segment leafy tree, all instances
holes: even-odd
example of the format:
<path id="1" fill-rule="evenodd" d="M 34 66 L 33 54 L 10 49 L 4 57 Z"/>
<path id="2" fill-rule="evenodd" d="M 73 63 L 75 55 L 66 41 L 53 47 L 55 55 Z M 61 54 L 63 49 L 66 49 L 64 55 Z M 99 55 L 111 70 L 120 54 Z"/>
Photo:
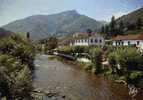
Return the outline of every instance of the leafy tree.
<path id="1" fill-rule="evenodd" d="M 138 18 L 136 24 L 137 29 L 140 29 L 142 25 L 142 19 L 140 18 Z"/>
<path id="2" fill-rule="evenodd" d="M 1 38 L 0 47 L 0 92 L 3 94 L 1 95 L 5 97 L 9 100 L 30 100 L 30 94 L 32 90 L 32 72 L 34 67 L 33 66 L 32 67 L 35 54 L 33 45 L 26 40 L 28 39 L 24 39 L 19 36 L 15 35 L 11 35 L 13 36 L 6 37 L 2 39 Z"/>
<path id="3" fill-rule="evenodd" d="M 118 29 L 119 34 L 123 34 L 125 26 L 124 28 L 124 24 L 122 20 L 121 20 L 119 24 L 119 31 Z"/>
<path id="4" fill-rule="evenodd" d="M 120 48 L 117 50 L 109 54 L 108 59 L 110 64 L 112 68 L 112 70 L 116 75 L 120 76 L 124 76 L 126 78 L 124 78 L 127 82 L 135 85 L 139 85 L 139 83 L 141 87 L 141 84 L 140 84 L 142 80 L 143 76 L 143 63 L 142 58 L 143 58 L 142 54 L 138 51 L 137 50 L 136 48 L 127 47 L 125 48 Z"/>
<path id="5" fill-rule="evenodd" d="M 100 73 L 102 70 L 102 49 L 100 48 L 94 48 L 90 50 L 90 54 L 92 63 L 93 63 L 95 68 L 94 68 L 96 73 Z"/>
<path id="6" fill-rule="evenodd" d="M 58 45 L 58 39 L 55 37 L 50 37 L 49 39 L 48 37 L 47 44 L 47 49 L 50 50 L 55 49 Z"/>
<path id="7" fill-rule="evenodd" d="M 91 29 L 87 29 L 87 33 L 92 33 L 92 30 Z"/>
<path id="8" fill-rule="evenodd" d="M 127 27 L 128 30 L 132 30 L 136 29 L 136 27 L 135 23 L 126 23 Z"/>
<path id="9" fill-rule="evenodd" d="M 105 32 L 108 36 L 109 32 L 109 26 L 107 24 L 105 27 Z"/>
<path id="10" fill-rule="evenodd" d="M 116 21 L 114 16 L 112 16 L 111 21 L 109 27 L 110 25 L 110 35 L 112 36 L 116 35 Z"/>
<path id="11" fill-rule="evenodd" d="M 87 29 L 87 32 L 89 36 L 91 36 L 93 31 L 91 29 Z"/>
<path id="12" fill-rule="evenodd" d="M 17 73 L 17 76 L 13 79 L 15 80 L 14 84 L 11 84 L 10 90 L 13 97 L 14 98 L 19 100 L 23 99 L 28 100 L 30 100 L 31 96 L 30 97 L 33 88 L 32 85 L 32 79 L 30 69 L 29 71 L 28 67 L 25 67 Z"/>
<path id="13" fill-rule="evenodd" d="M 105 33 L 105 26 L 102 26 L 101 29 L 101 33 Z"/>

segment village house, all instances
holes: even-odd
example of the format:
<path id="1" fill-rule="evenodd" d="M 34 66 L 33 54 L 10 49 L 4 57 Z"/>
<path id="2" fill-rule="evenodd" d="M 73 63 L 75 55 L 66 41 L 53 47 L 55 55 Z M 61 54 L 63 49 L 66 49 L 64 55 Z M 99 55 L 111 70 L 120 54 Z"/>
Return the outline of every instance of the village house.
<path id="1" fill-rule="evenodd" d="M 142 48 L 143 46 L 143 33 L 141 34 L 134 34 L 124 35 L 120 36 L 122 35 L 117 36 L 114 38 L 113 39 L 113 46 L 132 46 L 130 45 Z"/>
<path id="2" fill-rule="evenodd" d="M 77 34 L 76 34 L 72 37 L 74 37 L 74 41 L 71 41 L 70 45 L 73 46 L 94 46 L 92 45 L 96 46 L 100 46 L 103 47 L 105 45 L 105 41 L 103 37 L 100 35 L 96 33 L 90 33 L 92 34 L 86 33 L 79 33 Z"/>

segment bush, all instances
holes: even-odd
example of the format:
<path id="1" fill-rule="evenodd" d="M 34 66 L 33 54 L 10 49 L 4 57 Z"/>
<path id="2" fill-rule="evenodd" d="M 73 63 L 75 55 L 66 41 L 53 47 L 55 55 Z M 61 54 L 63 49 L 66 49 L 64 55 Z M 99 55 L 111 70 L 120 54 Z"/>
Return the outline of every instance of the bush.
<path id="1" fill-rule="evenodd" d="M 65 53 L 66 54 L 72 54 L 73 52 L 73 47 L 71 46 L 65 46 L 57 49 L 59 50 L 57 51 Z"/>
<path id="2" fill-rule="evenodd" d="M 138 49 L 132 48 L 126 48 L 124 49 L 120 49 L 117 51 L 118 57 L 117 59 L 119 63 L 122 68 L 125 68 L 125 70 L 135 70 L 140 68 L 141 66 L 142 68 L 142 64 L 143 60 L 142 62 L 142 57 L 141 53 L 136 50 Z"/>
<path id="3" fill-rule="evenodd" d="M 78 57 L 76 56 L 80 56 L 81 55 L 76 55 L 78 52 L 78 54 L 83 53 L 88 53 L 89 52 L 89 48 L 86 46 L 65 46 L 61 48 L 58 48 L 58 51 L 66 54 L 72 55 Z"/>
<path id="4" fill-rule="evenodd" d="M 14 36 L 10 36 L 1 40 L 0 45 L 0 52 L 2 53 L 11 55 L 21 60 L 23 64 L 28 64 L 28 66 L 31 70 L 35 68 L 33 66 L 33 62 L 35 55 L 35 53 L 34 46 L 25 40 L 20 37 L 16 35 L 12 35 Z"/>
<path id="5" fill-rule="evenodd" d="M 117 62 L 117 56 L 116 52 L 113 52 L 109 54 L 108 57 L 109 64 L 110 64 L 112 69 L 116 68 Z"/>
<path id="6" fill-rule="evenodd" d="M 102 49 L 100 48 L 94 48 L 90 50 L 90 54 L 91 60 L 95 67 L 95 71 L 96 73 L 100 73 L 102 70 Z M 94 69 L 94 68 L 93 67 L 93 69 Z"/>
<path id="7" fill-rule="evenodd" d="M 108 58 L 108 60 L 112 68 L 112 72 L 116 72 L 114 73 L 120 76 L 120 77 L 124 77 L 124 80 L 125 78 L 127 82 L 135 85 L 140 83 L 140 79 L 141 81 L 143 77 L 143 72 L 142 70 L 143 66 L 143 62 L 142 57 L 143 57 L 141 53 L 135 48 L 129 47 L 125 47 L 127 48 L 119 48 L 115 51 L 111 53 L 109 53 Z"/>
<path id="8" fill-rule="evenodd" d="M 85 63 L 84 69 L 88 71 L 91 71 L 93 66 L 95 66 L 91 63 L 87 63 L 86 65 Z"/>
<path id="9" fill-rule="evenodd" d="M 1 95 L 5 97 L 9 100 L 30 100 L 31 97 L 30 94 L 32 90 L 32 72 L 34 68 L 33 66 L 33 62 L 35 54 L 34 50 L 34 46 L 25 39 L 23 39 L 19 36 L 15 35 L 11 35 L 13 36 L 6 37 L 2 39 L 1 38 L 0 47 L 0 92 L 3 94 Z"/>
<path id="10" fill-rule="evenodd" d="M 27 65 L 22 64 L 20 60 L 17 59 L 12 56 L 11 56 L 4 54 L 0 54 L 0 77 L 1 75 L 0 80 L 0 90 L 4 96 L 5 96 L 9 99 L 16 99 L 17 97 L 21 97 L 22 99 L 23 95 L 25 97 L 30 97 L 29 93 L 32 91 L 30 91 L 32 87 L 31 81 L 32 79 L 31 77 L 31 73 L 27 66 Z M 22 78 L 21 79 L 21 80 L 18 79 Z M 20 84 L 22 85 L 19 85 Z"/>
<path id="11" fill-rule="evenodd" d="M 73 52 L 76 53 L 88 53 L 89 49 L 87 46 L 74 46 L 73 48 Z"/>

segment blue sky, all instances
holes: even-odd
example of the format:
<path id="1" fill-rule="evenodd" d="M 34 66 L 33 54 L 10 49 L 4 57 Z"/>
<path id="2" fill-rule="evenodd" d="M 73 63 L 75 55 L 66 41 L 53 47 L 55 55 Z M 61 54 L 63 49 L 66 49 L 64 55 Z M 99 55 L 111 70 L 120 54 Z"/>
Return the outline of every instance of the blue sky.
<path id="1" fill-rule="evenodd" d="M 112 15 L 115 15 L 115 17 L 118 17 L 125 14 L 137 9 L 143 6 L 143 0 L 0 0 L 0 26 L 8 23 L 12 21 L 27 17 L 32 15 L 43 14 L 51 14 L 60 12 L 68 10 L 76 10 L 80 13 L 88 16 L 97 20 L 102 20 L 109 21 Z"/>

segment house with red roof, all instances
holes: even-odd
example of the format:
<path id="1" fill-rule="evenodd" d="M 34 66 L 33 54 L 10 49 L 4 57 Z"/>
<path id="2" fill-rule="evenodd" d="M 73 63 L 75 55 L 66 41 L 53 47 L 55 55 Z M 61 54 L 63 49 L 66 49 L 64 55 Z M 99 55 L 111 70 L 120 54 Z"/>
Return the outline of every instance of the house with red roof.
<path id="1" fill-rule="evenodd" d="M 128 46 L 133 45 L 137 47 L 142 47 L 143 45 L 143 33 L 139 34 L 133 34 L 123 35 L 119 35 L 113 38 L 113 46 Z"/>
<path id="2" fill-rule="evenodd" d="M 75 46 L 102 46 L 102 48 L 105 44 L 105 42 L 104 37 L 99 34 L 95 33 L 91 32 L 93 33 L 88 34 L 90 33 L 82 33 L 74 34 L 73 36 L 74 40 L 72 41 L 70 45 Z"/>

